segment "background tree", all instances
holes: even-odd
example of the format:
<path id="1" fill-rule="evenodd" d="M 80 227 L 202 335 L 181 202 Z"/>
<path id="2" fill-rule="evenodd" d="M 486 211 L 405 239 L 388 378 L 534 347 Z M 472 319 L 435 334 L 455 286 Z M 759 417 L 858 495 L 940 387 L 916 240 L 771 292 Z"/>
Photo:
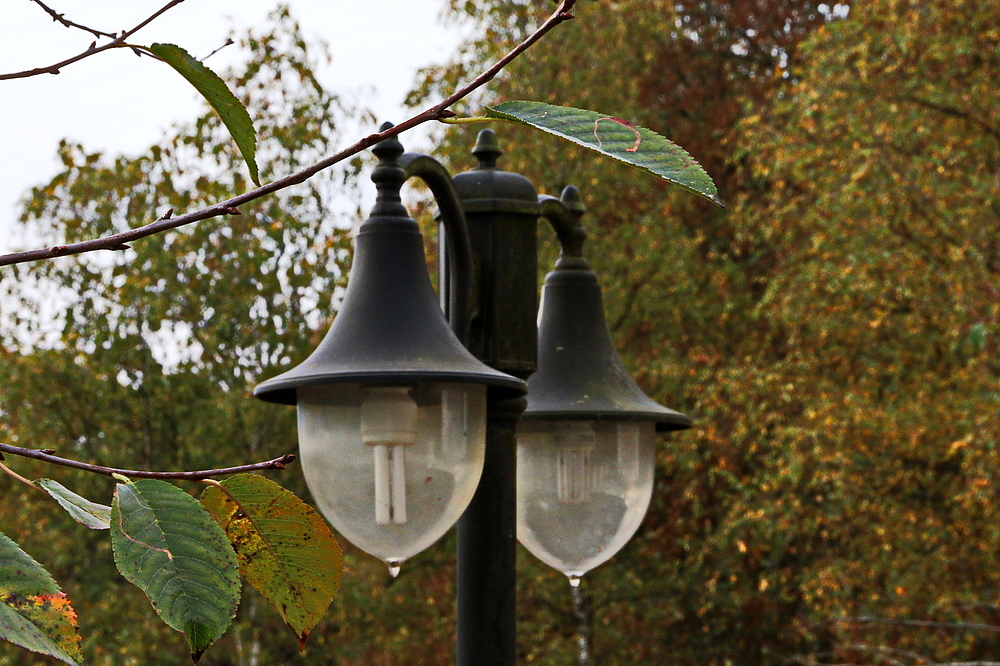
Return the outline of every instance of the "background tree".
<path id="1" fill-rule="evenodd" d="M 312 342 L 302 332 L 320 328 L 343 287 L 349 262 L 353 169 L 321 175 L 297 189 L 244 209 L 244 214 L 174 231 L 136 252 L 102 254 L 7 268 L 0 277 L 3 294 L 2 431 L 7 441 L 101 463 L 145 469 L 201 469 L 295 450 L 293 413 L 266 408 L 247 397 L 248 390 L 264 372 L 301 356 Z M 61 145 L 62 172 L 30 193 L 21 221 L 22 242 L 60 244 L 114 232 L 148 211 L 197 208 L 247 188 L 242 158 L 215 114 L 209 112 L 139 156 L 108 157 L 74 144 Z M 88 663 L 175 664 L 182 656 L 184 639 L 159 623 L 142 594 L 115 573 L 107 534 L 90 532 L 64 517 L 50 499 L 4 476 L 0 481 L 5 506 L 17 507 L 0 529 L 40 559 L 65 586 L 79 613 Z M 235 89 L 243 92 L 260 132 L 259 164 L 266 179 L 315 161 L 340 141 L 345 118 L 364 114 L 322 87 L 312 74 L 319 58 L 327 57 L 323 48 L 308 44 L 285 8 L 273 13 L 270 28 L 240 38 L 249 59 L 245 68 L 228 74 Z M 294 640 L 265 602 L 248 590 L 235 629 L 203 663 L 279 663 L 298 652 Z M 21 461 L 17 468 L 26 475 L 55 477 L 86 496 L 106 501 L 111 487 L 103 478 Z M 7 643 L 0 645 L 0 663 L 21 664 L 32 657 Z M 302 494 L 299 472 L 275 477 Z M 312 644 L 319 650 L 334 631 L 319 629 Z"/>
<path id="2" fill-rule="evenodd" d="M 627 363 L 654 397 L 695 417 L 696 430 L 673 437 L 663 450 L 653 507 L 637 538 L 609 566 L 591 573 L 595 663 L 729 664 L 914 661 L 905 651 L 941 661 L 997 658 L 996 634 L 972 626 L 995 619 L 994 540 L 990 533 L 996 422 L 996 366 L 990 361 L 996 318 L 997 120 L 989 81 L 996 75 L 996 8 L 962 2 L 871 2 L 857 8 L 806 3 L 592 2 L 593 20 L 572 26 L 540 47 L 531 63 L 515 64 L 491 91 L 501 99 L 532 97 L 614 113 L 668 135 L 708 166 L 733 209 L 723 212 L 588 158 L 578 150 L 503 129 L 506 168 L 526 173 L 552 194 L 568 183 L 582 186 L 593 230 L 590 257 L 605 286 L 609 320 Z M 575 650 L 567 590 L 560 577 L 527 558 L 521 606 L 524 658 L 535 663 L 569 663 Z M 422 94 L 456 77 L 535 22 L 543 3 L 452 2 L 452 18 L 490 22 L 449 67 L 428 72 Z M 471 139 L 449 132 L 443 154 L 458 165 Z M 940 626 L 893 624 L 901 620 L 939 622 Z"/>
<path id="3" fill-rule="evenodd" d="M 933 662 L 998 660 L 997 633 L 970 625 L 996 623 L 995 534 L 985 527 L 996 520 L 997 375 L 995 337 L 998 320 L 998 161 L 1000 118 L 990 90 L 997 71 L 1000 16 L 997 7 L 963 2 L 904 2 L 881 0 L 853 8 L 849 20 L 826 26 L 807 47 L 796 85 L 769 108 L 745 119 L 742 144 L 755 183 L 735 208 L 743 237 L 765 250 L 768 273 L 752 316 L 760 328 L 758 357 L 772 368 L 771 395 L 784 395 L 785 407 L 767 403 L 770 427 L 747 435 L 769 438 L 761 477 L 745 489 L 765 513 L 752 525 L 792 523 L 792 513 L 799 514 L 797 552 L 774 548 L 782 529 L 758 535 L 756 557 L 811 560 L 801 572 L 784 574 L 799 590 L 813 623 L 807 634 L 825 639 L 811 644 L 809 658 L 854 661 L 880 658 L 856 645 L 906 650 Z M 837 623 L 837 618 L 861 616 L 884 621 Z M 896 624 L 898 620 L 930 621 L 930 626 Z"/>

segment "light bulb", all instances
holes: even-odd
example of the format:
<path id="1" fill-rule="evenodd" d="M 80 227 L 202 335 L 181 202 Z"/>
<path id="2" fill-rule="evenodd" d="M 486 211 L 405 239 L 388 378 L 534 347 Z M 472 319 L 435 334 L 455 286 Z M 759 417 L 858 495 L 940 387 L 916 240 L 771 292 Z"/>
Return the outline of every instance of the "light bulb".
<path id="1" fill-rule="evenodd" d="M 655 425 L 646 422 L 550 421 L 529 420 L 520 422 L 518 430 L 517 489 L 517 531 L 519 541 L 538 558 L 566 574 L 572 583 L 578 583 L 580 576 L 616 554 L 635 532 L 644 516 L 651 497 L 653 482 Z"/>
<path id="2" fill-rule="evenodd" d="M 557 496 L 560 502 L 578 503 L 585 502 L 593 486 L 591 475 L 590 455 L 596 443 L 596 436 L 592 423 L 584 421 L 571 421 L 564 424 L 564 428 L 551 433 L 553 443 L 559 447 L 556 456 Z"/>
<path id="3" fill-rule="evenodd" d="M 361 405 L 360 420 L 361 435 L 363 443 L 374 448 L 375 519 L 377 524 L 387 526 L 390 522 L 403 525 L 406 521 L 405 447 L 417 441 L 418 406 L 405 387 L 377 387 L 371 389 Z"/>
<path id="4" fill-rule="evenodd" d="M 338 532 L 361 549 L 386 561 L 393 567 L 432 544 L 457 520 L 471 499 L 482 472 L 485 444 L 486 387 L 479 385 L 424 383 L 413 386 L 365 386 L 354 384 L 299 388 L 298 393 L 299 437 L 302 469 L 317 506 Z"/>

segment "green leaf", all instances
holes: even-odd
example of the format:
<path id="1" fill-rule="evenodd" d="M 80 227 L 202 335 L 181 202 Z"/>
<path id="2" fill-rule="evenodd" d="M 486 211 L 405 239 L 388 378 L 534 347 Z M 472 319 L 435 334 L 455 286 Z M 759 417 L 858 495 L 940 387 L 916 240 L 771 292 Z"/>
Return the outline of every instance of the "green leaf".
<path id="1" fill-rule="evenodd" d="M 227 534 L 235 549 L 241 573 L 280 613 L 284 621 L 297 636 L 301 649 L 311 630 L 322 617 L 339 587 L 342 574 L 342 553 L 331 531 L 325 522 L 312 508 L 289 491 L 260 475 L 240 474 L 227 479 L 221 484 L 224 489 L 210 485 L 200 497 L 203 504 Z"/>
<path id="2" fill-rule="evenodd" d="M 254 183 L 259 185 L 259 174 L 255 159 L 256 147 L 256 135 L 252 121 L 246 109 L 218 75 L 188 53 L 182 48 L 175 45 L 156 43 L 149 47 L 150 51 L 176 70 L 197 89 L 219 115 L 240 150 Z"/>
<path id="3" fill-rule="evenodd" d="M 82 661 L 76 615 L 65 595 L 45 569 L 6 536 L 0 533 L 0 638 L 32 651 L 53 657 L 74 666 Z"/>
<path id="4" fill-rule="evenodd" d="M 561 137 L 676 184 L 684 189 L 722 206 L 714 182 L 704 170 L 683 148 L 654 132 L 623 119 L 587 110 L 529 101 L 508 101 L 486 109 L 486 117 L 521 123 Z"/>
<path id="5" fill-rule="evenodd" d="M 47 492 L 77 521 L 91 529 L 101 530 L 110 528 L 110 521 L 111 507 L 93 502 L 73 492 L 54 480 L 43 478 L 34 482 Z"/>
<path id="6" fill-rule="evenodd" d="M 142 589 L 166 624 L 186 635 L 196 664 L 203 652 L 227 630 L 237 610 L 240 588 L 236 558 L 226 536 L 196 499 L 172 484 L 157 480 L 148 479 L 116 485 L 112 507 L 111 530 L 116 566 L 125 578 Z"/>

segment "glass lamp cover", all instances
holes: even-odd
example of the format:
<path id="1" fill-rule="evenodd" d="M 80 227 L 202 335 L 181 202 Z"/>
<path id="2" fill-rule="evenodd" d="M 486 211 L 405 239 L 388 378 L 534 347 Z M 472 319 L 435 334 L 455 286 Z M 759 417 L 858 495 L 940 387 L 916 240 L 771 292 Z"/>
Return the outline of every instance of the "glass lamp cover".
<path id="1" fill-rule="evenodd" d="M 408 387 L 367 386 L 344 384 L 298 388 L 298 428 L 302 470 L 319 510 L 342 535 L 359 548 L 386 561 L 395 575 L 400 562 L 430 546 L 455 523 L 472 498 L 482 473 L 485 447 L 486 391 L 485 385 L 426 383 Z"/>
<path id="2" fill-rule="evenodd" d="M 533 421 L 521 421 L 518 428 L 517 481 L 517 535 L 520 542 L 536 557 L 567 575 L 575 587 L 581 575 L 612 557 L 632 537 L 646 513 L 653 489 L 655 424 L 651 422 L 623 421 Z"/>

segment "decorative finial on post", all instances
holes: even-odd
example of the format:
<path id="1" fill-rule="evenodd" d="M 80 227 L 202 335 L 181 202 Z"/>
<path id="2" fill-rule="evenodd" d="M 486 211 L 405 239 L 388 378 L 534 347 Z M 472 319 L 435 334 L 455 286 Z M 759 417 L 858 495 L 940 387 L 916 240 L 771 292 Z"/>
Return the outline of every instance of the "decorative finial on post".
<path id="1" fill-rule="evenodd" d="M 484 129 L 479 132 L 476 144 L 471 152 L 479 161 L 479 165 L 473 170 L 480 170 L 495 169 L 497 161 L 503 154 L 494 130 L 490 129 Z"/>

